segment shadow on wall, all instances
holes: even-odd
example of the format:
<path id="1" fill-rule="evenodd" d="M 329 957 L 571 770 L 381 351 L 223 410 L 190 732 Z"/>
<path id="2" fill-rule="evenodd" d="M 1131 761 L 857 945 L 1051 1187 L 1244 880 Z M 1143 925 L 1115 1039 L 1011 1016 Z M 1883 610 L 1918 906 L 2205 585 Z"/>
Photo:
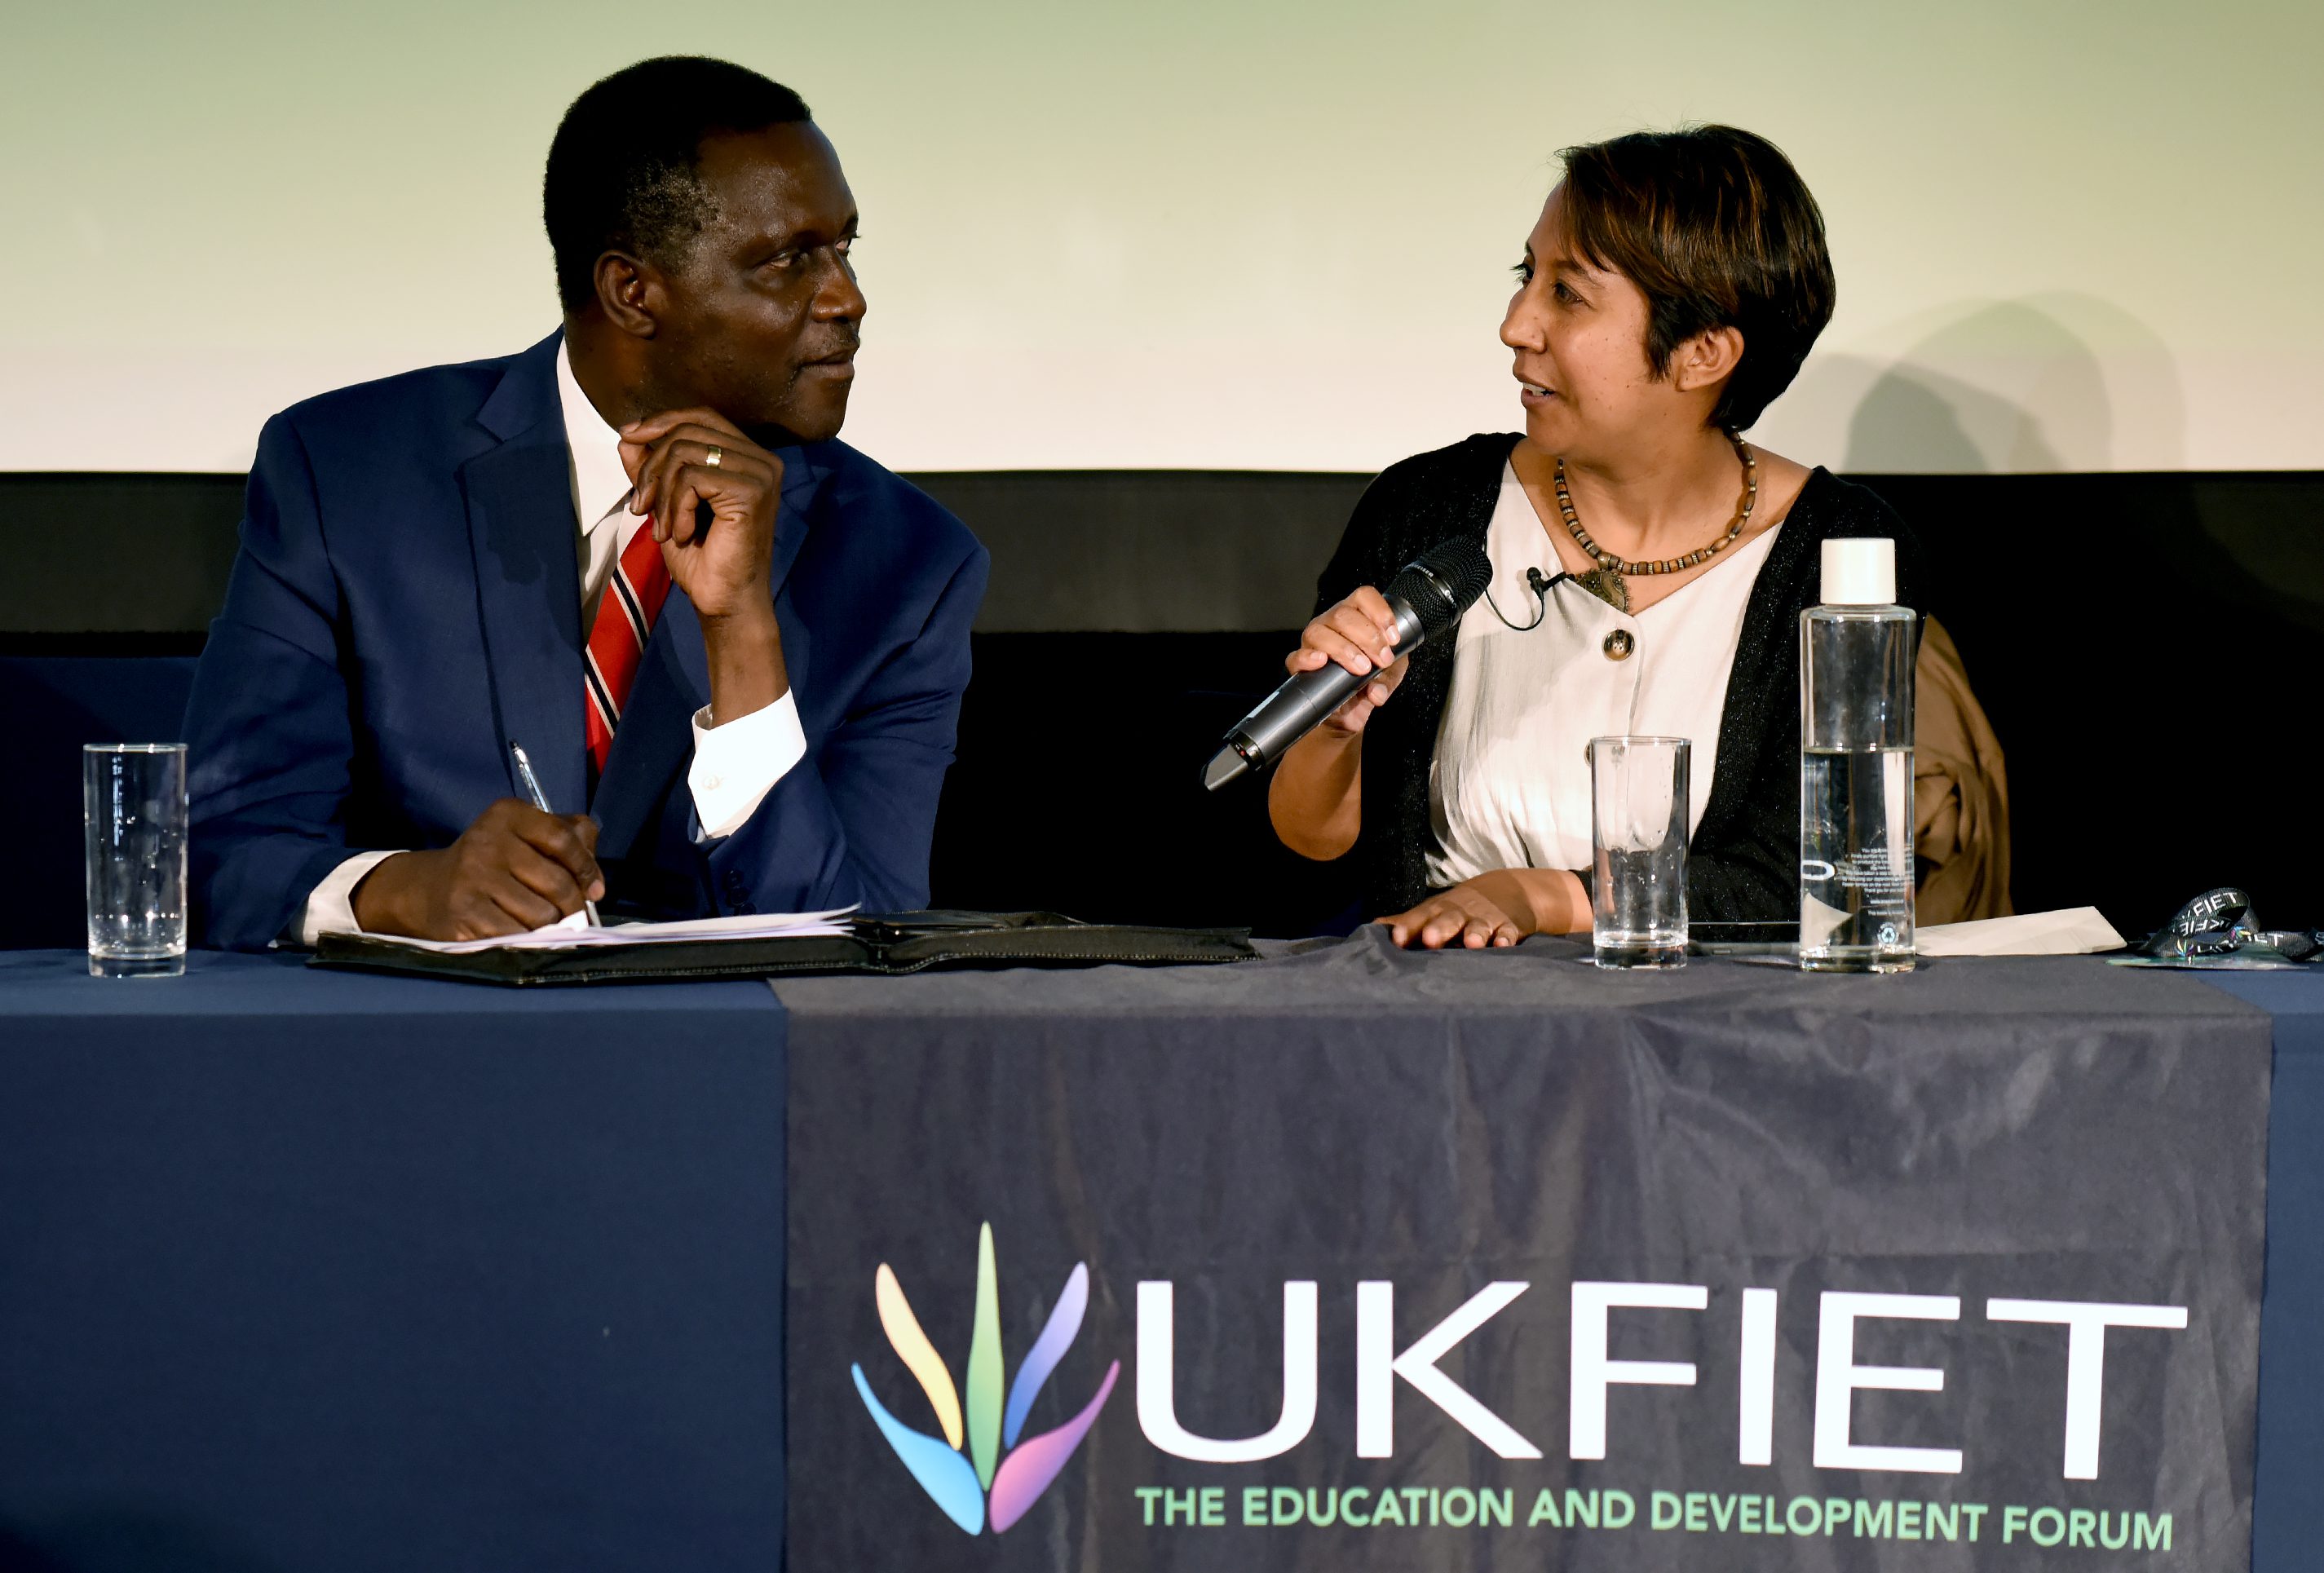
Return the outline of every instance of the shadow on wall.
<path id="1" fill-rule="evenodd" d="M 1904 326 L 1908 346 L 1886 363 L 1859 356 L 1836 355 L 1812 360 L 1802 382 L 1810 401 L 1823 408 L 1851 409 L 1842 469 L 1853 474 L 1969 474 L 2170 470 L 2184 462 L 2185 413 L 2178 367 L 2162 339 L 2137 319 L 2104 301 L 2084 295 L 2050 294 L 2008 301 L 1956 304 Z"/>
<path id="2" fill-rule="evenodd" d="M 1980 474 L 2001 470 L 2049 473 L 2066 468 L 2044 439 L 2037 419 L 2011 403 L 1965 382 L 1924 369 L 1900 365 L 1881 375 L 1866 392 L 1850 422 L 1844 465 L 1850 474 Z M 2006 451 L 2009 461 L 1997 465 L 1989 455 Z"/>

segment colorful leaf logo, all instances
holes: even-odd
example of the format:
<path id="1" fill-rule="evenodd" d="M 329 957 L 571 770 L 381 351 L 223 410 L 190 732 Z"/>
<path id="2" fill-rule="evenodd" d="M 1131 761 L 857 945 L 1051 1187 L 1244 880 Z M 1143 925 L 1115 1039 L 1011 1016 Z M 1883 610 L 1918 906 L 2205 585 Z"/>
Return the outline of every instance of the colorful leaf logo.
<path id="1" fill-rule="evenodd" d="M 856 1388 L 885 1439 L 940 1509 L 968 1534 L 981 1533 L 988 1518 L 996 1534 L 1014 1524 L 1062 1470 L 1109 1399 L 1120 1363 L 1112 1362 L 1092 1400 L 1071 1420 L 1052 1430 L 1019 1441 L 1032 1403 L 1079 1331 L 1088 1302 L 1086 1265 L 1077 1263 L 1002 1403 L 1002 1365 L 993 1237 L 988 1222 L 980 1230 L 973 1336 L 967 1365 L 965 1413 L 951 1374 L 922 1329 L 890 1267 L 882 1262 L 875 1274 L 875 1301 L 882 1329 L 899 1358 L 918 1381 L 932 1407 L 942 1438 L 911 1429 L 895 1418 L 874 1396 L 860 1363 L 850 1366 Z"/>

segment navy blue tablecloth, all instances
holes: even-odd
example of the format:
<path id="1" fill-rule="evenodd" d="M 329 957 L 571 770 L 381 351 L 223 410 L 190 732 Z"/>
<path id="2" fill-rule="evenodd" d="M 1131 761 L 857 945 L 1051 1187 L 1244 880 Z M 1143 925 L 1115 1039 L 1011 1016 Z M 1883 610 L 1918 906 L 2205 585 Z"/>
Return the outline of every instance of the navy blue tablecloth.
<path id="1" fill-rule="evenodd" d="M 256 1573 L 277 1570 L 770 1568 L 780 1560 L 785 1018 L 763 985 L 739 983 L 532 993 L 307 970 L 291 960 L 198 954 L 183 980 L 92 980 L 78 952 L 0 953 L 0 1568 Z"/>
<path id="2" fill-rule="evenodd" d="M 2270 1012 L 2273 1021 L 2274 1061 L 2269 1132 L 2266 1278 L 2263 1310 L 2254 1551 L 2254 1573 L 2304 1573 L 2324 1563 L 2324 970 L 2301 972 L 2197 973 L 2231 995 Z"/>
<path id="3" fill-rule="evenodd" d="M 0 953 L 0 1568 L 287 1573 L 290 1569 L 775 1568 L 784 1523 L 785 1015 L 763 986 L 733 983 L 535 994 L 305 970 L 289 958 L 198 956 L 183 980 L 90 980 L 77 952 Z M 2266 975 L 2209 979 L 2273 1016 L 2274 1046 L 2254 1565 L 2262 1573 L 2309 1568 L 2324 1537 L 2324 976 Z"/>

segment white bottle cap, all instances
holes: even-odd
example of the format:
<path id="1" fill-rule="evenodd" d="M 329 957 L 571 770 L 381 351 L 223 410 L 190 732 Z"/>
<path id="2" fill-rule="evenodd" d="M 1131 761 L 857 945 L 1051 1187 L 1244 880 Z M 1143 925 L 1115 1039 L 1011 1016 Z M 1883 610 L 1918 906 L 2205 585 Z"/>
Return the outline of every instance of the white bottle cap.
<path id="1" fill-rule="evenodd" d="M 1826 605 L 1892 605 L 1896 600 L 1895 541 L 1886 538 L 1835 538 L 1821 542 L 1821 603 Z"/>

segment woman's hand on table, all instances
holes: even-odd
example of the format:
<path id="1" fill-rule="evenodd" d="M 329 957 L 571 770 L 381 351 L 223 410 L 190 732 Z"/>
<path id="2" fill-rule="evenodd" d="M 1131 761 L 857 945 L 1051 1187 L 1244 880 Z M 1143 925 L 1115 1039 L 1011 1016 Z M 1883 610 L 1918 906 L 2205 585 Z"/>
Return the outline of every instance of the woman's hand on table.
<path id="1" fill-rule="evenodd" d="M 1566 870 L 1503 869 L 1481 875 L 1432 895 L 1409 910 L 1373 920 L 1388 927 L 1393 943 L 1436 950 L 1452 944 L 1471 949 L 1509 946 L 1536 933 L 1563 933 L 1588 926 L 1588 901 L 1577 875 Z"/>

